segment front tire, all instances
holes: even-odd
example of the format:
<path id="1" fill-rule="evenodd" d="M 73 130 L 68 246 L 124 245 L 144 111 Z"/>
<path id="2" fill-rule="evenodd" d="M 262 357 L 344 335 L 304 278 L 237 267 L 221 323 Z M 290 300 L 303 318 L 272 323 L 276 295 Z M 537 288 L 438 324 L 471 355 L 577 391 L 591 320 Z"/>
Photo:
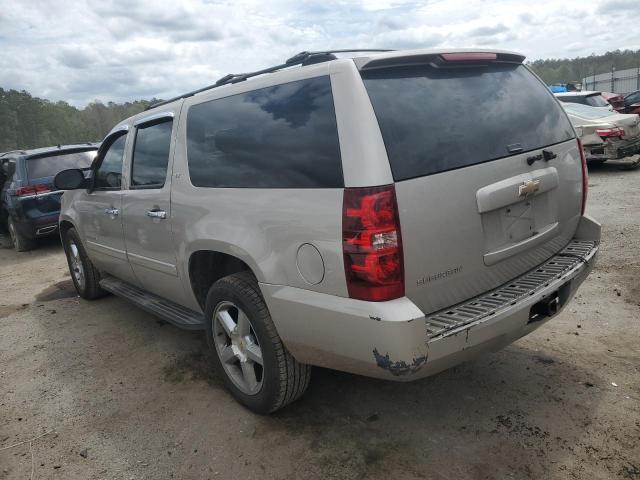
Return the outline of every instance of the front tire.
<path id="1" fill-rule="evenodd" d="M 98 269 L 93 265 L 86 252 L 77 232 L 74 228 L 70 228 L 63 233 L 63 244 L 69 268 L 74 285 L 78 294 L 83 298 L 89 300 L 95 299 L 104 296 L 107 292 L 99 286 L 100 276 Z"/>
<path id="2" fill-rule="evenodd" d="M 287 350 L 277 332 L 254 276 L 249 272 L 242 272 L 222 278 L 211 287 L 207 296 L 205 312 L 207 321 L 207 341 L 214 353 L 213 357 L 216 370 L 223 379 L 227 388 L 239 402 L 254 412 L 261 414 L 269 414 L 300 398 L 308 386 L 310 379 L 311 367 L 297 362 Z"/>
<path id="3" fill-rule="evenodd" d="M 33 249 L 35 246 L 35 241 L 24 236 L 20 234 L 12 218 L 8 218 L 7 225 L 11 240 L 14 247 L 16 251 L 21 252 L 27 251 Z"/>

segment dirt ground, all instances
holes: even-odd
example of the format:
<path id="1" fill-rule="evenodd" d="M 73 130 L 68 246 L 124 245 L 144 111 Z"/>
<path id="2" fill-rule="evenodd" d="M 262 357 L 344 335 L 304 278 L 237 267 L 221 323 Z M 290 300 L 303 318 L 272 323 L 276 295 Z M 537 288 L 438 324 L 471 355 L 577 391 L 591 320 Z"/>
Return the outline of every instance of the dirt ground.
<path id="1" fill-rule="evenodd" d="M 508 348 L 415 383 L 396 384 L 315 368 L 311 387 L 301 401 L 270 417 L 255 416 L 235 402 L 211 373 L 201 334 L 181 331 L 113 296 L 89 303 L 76 297 L 59 242 L 50 239 L 31 252 L 20 254 L 0 248 L 0 479 L 389 479 L 495 479 L 640 478 L 640 176 L 640 170 L 628 171 L 605 165 L 590 172 L 589 213 L 603 222 L 603 239 L 599 263 L 574 300 L 559 317 Z"/>

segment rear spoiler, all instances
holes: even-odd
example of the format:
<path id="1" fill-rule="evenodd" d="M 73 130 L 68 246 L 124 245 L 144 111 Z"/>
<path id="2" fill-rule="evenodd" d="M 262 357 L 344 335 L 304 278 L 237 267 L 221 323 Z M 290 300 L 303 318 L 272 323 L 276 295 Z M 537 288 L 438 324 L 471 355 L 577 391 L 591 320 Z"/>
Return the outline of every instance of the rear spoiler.
<path id="1" fill-rule="evenodd" d="M 369 70 L 382 68 L 412 66 L 428 64 L 440 68 L 475 65 L 473 66 L 484 65 L 495 62 L 506 63 L 522 63 L 526 57 L 520 54 L 512 52 L 470 51 L 454 51 L 448 52 L 417 52 L 414 54 L 393 53 L 370 57 L 365 57 L 353 58 L 359 70 Z"/>

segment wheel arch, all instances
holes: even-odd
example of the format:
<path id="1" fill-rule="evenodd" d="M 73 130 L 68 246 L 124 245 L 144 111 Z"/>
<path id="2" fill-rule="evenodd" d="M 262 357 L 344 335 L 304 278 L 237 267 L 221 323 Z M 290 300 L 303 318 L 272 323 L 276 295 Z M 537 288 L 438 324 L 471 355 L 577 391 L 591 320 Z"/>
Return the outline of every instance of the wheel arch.
<path id="1" fill-rule="evenodd" d="M 59 230 L 61 238 L 63 238 L 63 236 L 68 230 L 72 228 L 76 228 L 75 226 L 70 220 L 66 219 L 61 219 L 59 222 Z"/>
<path id="2" fill-rule="evenodd" d="M 244 271 L 250 271 L 258 280 L 259 278 L 256 269 L 251 267 L 249 263 L 239 256 L 217 250 L 202 248 L 194 251 L 189 255 L 188 268 L 189 285 L 193 294 L 201 308 L 204 310 L 207 295 L 209 290 L 214 283 L 223 277 Z"/>

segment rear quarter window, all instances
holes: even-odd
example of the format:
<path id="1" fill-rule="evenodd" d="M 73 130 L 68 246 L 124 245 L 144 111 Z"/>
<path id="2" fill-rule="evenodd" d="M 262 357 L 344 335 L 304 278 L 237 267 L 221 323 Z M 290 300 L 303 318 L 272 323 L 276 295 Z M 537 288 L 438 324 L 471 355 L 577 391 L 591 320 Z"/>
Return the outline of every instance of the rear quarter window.
<path id="1" fill-rule="evenodd" d="M 187 152 L 189 172 L 192 184 L 198 187 L 247 188 L 330 188 L 343 186 L 343 179 L 335 113 L 329 76 L 292 82 L 219 99 L 192 106 L 188 111 L 187 128 Z"/>
<path id="2" fill-rule="evenodd" d="M 54 176 L 62 170 L 74 168 L 88 168 L 91 164 L 96 155 L 96 150 L 81 152 L 27 159 L 26 161 L 27 171 L 29 179 L 33 179 Z"/>
<path id="3" fill-rule="evenodd" d="M 452 170 L 536 149 L 565 141 L 574 137 L 573 129 L 564 112 L 544 85 L 523 65 L 498 63 L 480 67 L 450 68 L 436 68 L 426 65 L 375 70 L 363 72 L 362 76 L 380 126 L 395 181 Z"/>

